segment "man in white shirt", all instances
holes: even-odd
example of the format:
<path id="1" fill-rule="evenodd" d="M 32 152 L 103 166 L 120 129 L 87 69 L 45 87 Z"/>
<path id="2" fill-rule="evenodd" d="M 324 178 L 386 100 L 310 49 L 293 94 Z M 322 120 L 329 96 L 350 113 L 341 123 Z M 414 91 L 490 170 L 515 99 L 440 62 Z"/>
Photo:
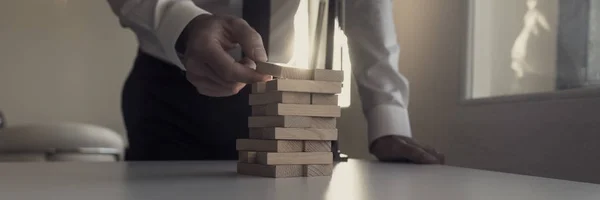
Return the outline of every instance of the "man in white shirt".
<path id="1" fill-rule="evenodd" d="M 274 41 L 281 49 L 270 49 L 268 56 L 260 35 L 255 28 L 260 26 L 260 20 L 252 27 L 241 16 L 263 15 L 267 11 L 257 10 L 256 5 L 267 0 L 108 0 L 114 13 L 119 17 L 121 25 L 134 31 L 140 43 L 140 49 L 133 68 L 124 86 L 122 108 L 130 144 L 126 154 L 127 160 L 187 160 L 210 159 L 236 159 L 235 138 L 247 136 L 247 118 L 250 113 L 248 102 L 248 84 L 270 80 L 270 76 L 254 72 L 255 61 L 267 61 L 285 54 L 285 41 Z M 344 30 L 348 38 L 352 64 L 367 121 L 370 152 L 382 161 L 396 161 L 426 164 L 439 164 L 444 162 L 444 156 L 433 149 L 417 143 L 412 139 L 407 110 L 408 98 L 408 82 L 398 71 L 399 50 L 394 27 L 391 0 L 346 0 L 346 17 Z M 276 29 L 292 22 L 295 9 L 277 13 L 288 13 L 278 17 L 279 25 L 269 25 Z M 270 0 L 284 5 L 279 9 L 288 9 L 298 5 L 299 0 Z M 235 55 L 229 52 L 240 47 L 245 56 Z M 273 33 L 290 34 L 291 30 L 269 30 Z M 278 36 L 274 38 L 290 38 Z"/>

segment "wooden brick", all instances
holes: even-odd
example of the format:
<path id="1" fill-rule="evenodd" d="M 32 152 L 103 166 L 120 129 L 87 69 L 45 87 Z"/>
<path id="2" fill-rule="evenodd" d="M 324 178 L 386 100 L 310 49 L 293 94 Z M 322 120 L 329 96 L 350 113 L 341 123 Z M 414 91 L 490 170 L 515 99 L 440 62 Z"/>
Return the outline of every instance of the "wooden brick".
<path id="1" fill-rule="evenodd" d="M 239 162 L 248 163 L 255 163 L 256 157 L 256 152 L 250 151 L 239 151 L 238 154 L 238 160 Z"/>
<path id="2" fill-rule="evenodd" d="M 252 93 L 264 93 L 266 89 L 266 82 L 259 82 L 252 84 Z"/>
<path id="3" fill-rule="evenodd" d="M 310 126 L 311 128 L 326 129 L 336 129 L 337 125 L 336 121 L 337 122 L 336 118 L 330 117 L 312 117 L 310 120 Z"/>
<path id="4" fill-rule="evenodd" d="M 248 119 L 248 127 L 252 128 L 267 127 L 277 127 L 300 128 L 309 128 L 314 126 L 314 128 L 336 128 L 336 122 L 335 118 L 315 118 L 300 116 L 250 116 Z"/>
<path id="5" fill-rule="evenodd" d="M 331 164 L 323 164 L 321 165 L 303 165 L 303 176 L 307 177 L 324 176 L 331 176 L 333 171 L 333 165 Z"/>
<path id="6" fill-rule="evenodd" d="M 283 64 L 266 62 L 256 62 L 257 66 L 256 71 L 260 73 L 265 74 L 271 75 L 275 77 L 287 79 L 296 79 L 309 80 L 313 79 L 314 71 L 310 69 L 304 69 L 298 68 Z"/>
<path id="7" fill-rule="evenodd" d="M 338 129 L 327 129 L 305 128 L 288 128 L 272 127 L 270 128 L 251 128 L 249 132 L 249 137 L 253 139 L 259 139 L 282 140 L 325 140 L 330 141 L 337 140 L 338 136 Z"/>
<path id="8" fill-rule="evenodd" d="M 326 94 L 337 94 L 341 93 L 342 84 L 337 82 L 315 81 L 311 80 L 302 80 L 280 79 L 269 81 L 266 84 L 266 91 L 275 91 L 298 92 L 315 93 Z"/>
<path id="9" fill-rule="evenodd" d="M 338 95 L 333 94 L 311 94 L 311 104 L 316 105 L 338 105 Z"/>
<path id="10" fill-rule="evenodd" d="M 295 152 L 293 153 L 257 152 L 256 159 L 257 164 L 270 165 L 284 165 L 307 164 L 329 164 L 333 163 L 333 156 L 332 152 Z"/>
<path id="11" fill-rule="evenodd" d="M 275 152 L 300 152 L 303 150 L 303 146 L 302 141 L 275 140 L 267 140 L 245 139 L 237 139 L 236 144 L 236 150 L 241 151 L 252 151 Z"/>
<path id="12" fill-rule="evenodd" d="M 287 92 L 274 91 L 270 92 L 255 94 L 249 94 L 249 105 L 261 105 L 274 103 L 295 104 L 311 104 L 311 94 L 307 93 Z"/>
<path id="13" fill-rule="evenodd" d="M 265 114 L 271 116 L 275 115 L 284 116 L 301 116 L 322 117 L 341 117 L 341 108 L 336 105 L 314 105 L 292 104 L 266 104 Z M 257 110 L 257 115 L 262 113 L 262 109 L 260 113 Z M 254 109 L 252 114 L 255 115 Z"/>
<path id="14" fill-rule="evenodd" d="M 266 116 L 267 114 L 267 105 L 254 105 L 251 107 L 252 115 L 253 116 Z"/>
<path id="15" fill-rule="evenodd" d="M 331 152 L 331 142 L 329 141 L 304 141 L 303 147 L 303 151 L 306 152 Z"/>
<path id="16" fill-rule="evenodd" d="M 314 72 L 314 80 L 321 81 L 339 82 L 343 82 L 344 78 L 344 74 L 343 71 L 337 70 L 316 69 L 315 69 Z"/>
<path id="17" fill-rule="evenodd" d="M 276 178 L 295 177 L 299 177 L 303 175 L 303 165 L 265 165 L 237 162 L 237 173 L 240 174 L 255 176 L 270 177 Z"/>

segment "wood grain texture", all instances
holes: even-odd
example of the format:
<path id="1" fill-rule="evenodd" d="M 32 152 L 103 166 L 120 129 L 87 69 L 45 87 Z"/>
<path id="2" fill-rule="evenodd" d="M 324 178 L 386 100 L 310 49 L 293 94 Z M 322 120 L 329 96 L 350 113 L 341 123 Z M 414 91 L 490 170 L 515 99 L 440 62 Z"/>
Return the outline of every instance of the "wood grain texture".
<path id="1" fill-rule="evenodd" d="M 266 62 L 256 62 L 257 68 L 256 66 L 256 71 L 260 73 L 265 74 L 271 75 L 275 77 L 286 79 L 295 79 L 308 80 L 312 80 L 314 75 L 314 71 L 310 69 L 306 69 L 298 68 L 291 66 L 283 64 Z"/>
<path id="2" fill-rule="evenodd" d="M 334 105 L 315 105 L 293 104 L 267 104 L 265 108 L 265 115 L 271 116 L 275 115 L 282 116 L 300 116 L 323 117 L 341 117 L 341 107 Z M 257 110 L 257 114 L 255 114 L 253 109 L 253 115 L 257 115 L 262 114 L 262 110 Z"/>
<path id="3" fill-rule="evenodd" d="M 338 95 L 332 94 L 311 94 L 311 104 L 316 105 L 338 105 Z"/>
<path id="4" fill-rule="evenodd" d="M 266 84 L 266 91 L 275 91 L 298 92 L 315 93 L 326 94 L 337 94 L 341 93 L 342 84 L 337 82 L 315 81 L 311 80 L 302 80 L 280 79 L 269 81 Z"/>
<path id="5" fill-rule="evenodd" d="M 326 176 L 331 176 L 333 172 L 333 165 L 331 164 L 323 164 L 321 165 L 303 165 L 303 176 L 307 177 Z"/>
<path id="6" fill-rule="evenodd" d="M 314 72 L 314 76 L 313 80 L 322 81 L 339 82 L 343 82 L 344 78 L 344 74 L 343 71 L 337 70 L 316 69 L 315 69 Z"/>
<path id="7" fill-rule="evenodd" d="M 309 93 L 287 92 L 274 91 L 270 92 L 254 94 L 249 94 L 249 105 L 261 105 L 274 103 L 295 104 L 311 104 L 311 94 Z"/>
<path id="8" fill-rule="evenodd" d="M 265 165 L 237 162 L 237 173 L 240 174 L 254 176 L 269 177 L 276 178 L 295 177 L 299 177 L 303 175 L 303 165 Z"/>
<path id="9" fill-rule="evenodd" d="M 308 128 L 312 127 L 317 128 L 336 128 L 336 122 L 335 118 L 315 118 L 300 116 L 250 116 L 248 119 L 248 127 L 252 128 L 271 127 L 276 127 L 299 128 Z"/>
<path id="10" fill-rule="evenodd" d="M 310 126 L 311 128 L 326 129 L 336 129 L 337 125 L 337 121 L 336 118 L 332 117 L 312 117 L 310 120 Z"/>
<path id="11" fill-rule="evenodd" d="M 251 151 L 274 152 L 302 152 L 303 148 L 303 144 L 302 141 L 275 140 L 268 140 L 246 139 L 237 139 L 236 144 L 236 150 L 241 151 Z"/>
<path id="12" fill-rule="evenodd" d="M 303 152 L 331 152 L 331 142 L 329 141 L 304 141 L 303 148 Z"/>
<path id="13" fill-rule="evenodd" d="M 256 163 L 266 165 L 283 165 L 306 164 L 329 164 L 333 163 L 333 156 L 332 152 L 296 152 L 290 153 L 268 152 L 257 152 L 256 159 Z"/>
<path id="14" fill-rule="evenodd" d="M 251 115 L 254 116 L 267 116 L 267 105 L 255 105 L 251 106 Z"/>
<path id="15" fill-rule="evenodd" d="M 254 139 L 277 140 L 321 140 L 330 141 L 337 140 L 338 136 L 338 129 L 327 129 L 305 128 L 289 128 L 271 127 L 269 128 L 251 128 L 249 131 L 249 138 Z"/>
<path id="16" fill-rule="evenodd" d="M 238 162 L 249 163 L 255 163 L 256 157 L 256 152 L 250 151 L 239 151 L 238 154 Z"/>
<path id="17" fill-rule="evenodd" d="M 252 93 L 264 93 L 266 89 L 266 82 L 259 82 L 252 84 Z"/>

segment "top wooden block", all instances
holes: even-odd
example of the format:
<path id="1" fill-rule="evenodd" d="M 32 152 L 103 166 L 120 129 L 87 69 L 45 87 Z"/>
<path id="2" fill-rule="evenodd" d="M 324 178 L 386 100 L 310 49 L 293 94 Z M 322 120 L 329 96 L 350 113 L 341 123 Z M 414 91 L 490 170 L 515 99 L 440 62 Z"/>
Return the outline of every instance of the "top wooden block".
<path id="1" fill-rule="evenodd" d="M 308 69 L 295 68 L 290 66 L 287 66 L 283 64 L 272 63 L 266 62 L 256 62 L 257 65 L 256 70 L 259 73 L 271 75 L 275 77 L 287 79 L 312 80 L 314 75 L 312 70 Z"/>
<path id="2" fill-rule="evenodd" d="M 305 80 L 278 79 L 270 81 L 266 82 L 266 92 L 272 92 L 276 91 L 285 92 L 297 92 L 306 93 L 329 94 L 337 94 L 341 93 L 342 89 L 342 83 L 334 82 L 321 81 Z"/>
<path id="3" fill-rule="evenodd" d="M 344 78 L 343 76 L 343 72 L 338 70 L 314 69 L 308 69 L 296 68 L 288 65 L 282 64 L 273 63 L 265 62 L 257 62 L 257 66 L 256 71 L 263 74 L 266 74 L 283 79 L 309 80 L 323 81 L 334 82 L 342 82 Z"/>

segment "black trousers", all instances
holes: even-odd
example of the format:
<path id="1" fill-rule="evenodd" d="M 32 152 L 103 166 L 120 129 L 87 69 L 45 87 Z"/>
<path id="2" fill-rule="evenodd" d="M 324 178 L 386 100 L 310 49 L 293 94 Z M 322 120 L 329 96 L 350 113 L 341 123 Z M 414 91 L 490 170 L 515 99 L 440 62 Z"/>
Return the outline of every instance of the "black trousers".
<path id="1" fill-rule="evenodd" d="M 149 160 L 230 160 L 237 159 L 237 152 L 235 146 L 235 140 L 239 137 L 248 137 L 247 118 L 251 112 L 248 103 L 249 85 L 235 96 L 218 98 L 201 95 L 196 90 L 185 78 L 185 72 L 174 66 L 140 51 L 135 61 L 134 66 L 125 83 L 122 93 L 122 110 L 128 136 L 129 146 L 126 152 L 126 160 L 132 161 Z"/>

